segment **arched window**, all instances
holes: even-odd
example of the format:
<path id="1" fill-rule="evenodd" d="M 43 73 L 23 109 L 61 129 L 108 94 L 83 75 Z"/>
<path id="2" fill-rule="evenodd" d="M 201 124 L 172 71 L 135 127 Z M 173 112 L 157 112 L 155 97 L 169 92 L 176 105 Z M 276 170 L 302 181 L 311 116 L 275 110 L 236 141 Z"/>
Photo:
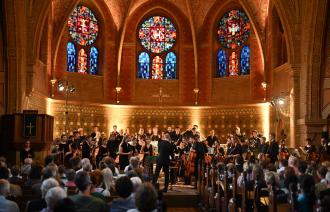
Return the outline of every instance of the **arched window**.
<path id="1" fill-rule="evenodd" d="M 67 71 L 70 72 L 75 72 L 76 60 L 76 52 L 74 44 L 72 42 L 68 42 L 67 47 Z"/>
<path id="2" fill-rule="evenodd" d="M 98 70 L 97 64 L 98 60 L 98 52 L 97 48 L 93 47 L 92 46 L 90 53 L 90 74 L 92 75 L 96 75 Z"/>
<path id="3" fill-rule="evenodd" d="M 176 29 L 174 25 L 171 20 L 165 17 L 161 16 L 153 16 L 143 21 L 139 28 L 138 33 L 140 44 L 138 51 L 139 53 L 143 48 L 143 52 L 138 54 L 138 78 L 143 79 L 176 79 L 177 75 L 177 69 L 176 65 L 177 61 L 177 56 L 173 51 L 169 52 L 169 50 L 175 49 L 175 44 L 177 36 Z M 150 65 L 150 58 L 153 58 L 151 63 Z M 152 67 L 150 71 L 150 66 Z"/>
<path id="4" fill-rule="evenodd" d="M 236 9 L 227 12 L 223 15 L 218 24 L 217 35 L 219 43 L 225 49 L 220 49 L 217 54 L 217 77 L 223 77 L 229 75 L 229 76 L 246 75 L 250 73 L 250 61 L 249 57 L 250 53 L 250 48 L 247 46 L 242 47 L 244 43 L 249 43 L 248 39 L 250 34 L 250 24 L 249 20 L 247 16 L 243 11 Z M 226 58 L 229 58 L 227 67 L 227 62 Z"/>
<path id="5" fill-rule="evenodd" d="M 169 52 L 166 57 L 166 71 L 165 69 L 166 74 L 165 78 L 168 79 L 175 79 L 176 77 L 176 57 L 175 53 L 171 52 Z"/>
<path id="6" fill-rule="evenodd" d="M 250 50 L 249 46 L 244 46 L 241 51 L 240 57 L 241 75 L 245 75 L 249 74 L 250 70 Z"/>
<path id="7" fill-rule="evenodd" d="M 142 52 L 139 54 L 138 63 L 139 68 L 138 71 L 138 78 L 144 79 L 148 79 L 149 78 L 150 68 L 150 59 L 148 53 L 144 52 Z"/>
<path id="8" fill-rule="evenodd" d="M 223 77 L 226 76 L 226 54 L 224 50 L 222 49 L 221 48 L 218 52 L 217 59 L 217 73 L 219 77 Z"/>
<path id="9" fill-rule="evenodd" d="M 68 43 L 67 52 L 67 71 L 72 72 L 76 72 L 85 74 L 90 73 L 88 74 L 94 75 L 98 74 L 98 58 L 99 50 L 94 46 L 99 30 L 98 25 L 96 17 L 92 11 L 87 7 L 80 5 L 75 7 L 68 20 L 68 31 L 71 39 Z M 76 50 L 73 43 L 77 43 L 76 44 L 78 55 L 75 54 Z M 77 61 L 77 67 L 75 67 L 75 61 Z M 87 55 L 89 55 L 89 63 L 87 62 L 88 60 Z M 74 55 L 72 51 L 72 50 L 74 50 Z M 69 49 L 69 44 L 70 46 L 70 52 Z"/>
<path id="10" fill-rule="evenodd" d="M 87 55 L 84 49 L 80 49 L 78 57 L 78 73 L 86 74 L 87 72 Z"/>
<path id="11" fill-rule="evenodd" d="M 155 57 L 154 58 L 152 62 L 152 79 L 163 79 L 163 59 L 161 57 L 157 56 Z"/>

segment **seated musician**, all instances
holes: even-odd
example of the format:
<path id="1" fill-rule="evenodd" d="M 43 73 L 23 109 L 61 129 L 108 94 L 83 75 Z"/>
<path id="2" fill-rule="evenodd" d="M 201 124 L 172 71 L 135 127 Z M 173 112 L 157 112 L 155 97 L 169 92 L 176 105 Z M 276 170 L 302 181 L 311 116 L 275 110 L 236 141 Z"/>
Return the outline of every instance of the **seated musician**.
<path id="1" fill-rule="evenodd" d="M 213 130 L 211 130 L 209 135 L 206 140 L 207 140 L 207 143 L 208 147 L 213 147 L 219 143 L 219 141 L 216 135 L 215 136 L 215 131 Z"/>
<path id="2" fill-rule="evenodd" d="M 261 142 L 261 138 L 259 134 L 258 136 L 258 132 L 255 130 L 253 130 L 251 136 L 249 140 L 249 144 L 251 151 L 254 151 L 252 152 L 256 153 L 258 152 L 258 148 Z"/>
<path id="3" fill-rule="evenodd" d="M 227 143 L 228 147 L 227 152 L 227 156 L 235 156 L 242 155 L 242 147 L 239 141 L 240 141 L 238 137 L 236 136 L 231 135 L 229 141 L 229 143 Z"/>
<path id="4" fill-rule="evenodd" d="M 307 143 L 305 147 L 304 148 L 305 151 L 307 155 L 306 158 L 308 160 L 314 160 L 318 159 L 316 157 L 317 151 L 315 145 L 313 143 L 312 139 L 308 138 L 306 140 Z"/>
<path id="5" fill-rule="evenodd" d="M 174 141 L 175 145 L 178 145 L 179 141 L 182 140 L 182 135 L 180 133 L 180 129 L 179 127 L 175 127 L 175 130 L 170 133 L 171 139 L 173 143 Z"/>

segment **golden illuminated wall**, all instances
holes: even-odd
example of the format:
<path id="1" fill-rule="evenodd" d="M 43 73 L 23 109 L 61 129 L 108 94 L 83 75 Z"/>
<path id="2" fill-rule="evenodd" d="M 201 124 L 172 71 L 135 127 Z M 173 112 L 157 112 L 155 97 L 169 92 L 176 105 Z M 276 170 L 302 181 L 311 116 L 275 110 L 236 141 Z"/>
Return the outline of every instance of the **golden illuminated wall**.
<path id="1" fill-rule="evenodd" d="M 129 127 L 135 133 L 139 127 L 145 128 L 156 126 L 160 128 L 165 128 L 169 126 L 173 127 L 178 126 L 183 129 L 186 129 L 193 124 L 198 124 L 202 135 L 207 135 L 210 129 L 215 129 L 217 135 L 224 139 L 227 133 L 232 133 L 236 125 L 241 127 L 241 131 L 250 132 L 253 128 L 268 135 L 269 129 L 269 112 L 268 105 L 264 104 L 246 105 L 238 105 L 229 107 L 219 106 L 210 107 L 188 106 L 173 107 L 157 106 L 141 106 L 109 105 L 72 103 L 68 103 L 68 127 L 69 131 L 79 128 L 84 128 L 85 133 L 89 134 L 94 126 L 99 126 L 100 130 L 108 134 L 114 124 L 118 125 L 118 128 L 124 128 Z M 66 121 L 65 114 L 66 109 L 64 101 L 48 99 L 48 113 L 54 115 L 55 121 L 54 138 L 62 134 L 65 130 Z"/>

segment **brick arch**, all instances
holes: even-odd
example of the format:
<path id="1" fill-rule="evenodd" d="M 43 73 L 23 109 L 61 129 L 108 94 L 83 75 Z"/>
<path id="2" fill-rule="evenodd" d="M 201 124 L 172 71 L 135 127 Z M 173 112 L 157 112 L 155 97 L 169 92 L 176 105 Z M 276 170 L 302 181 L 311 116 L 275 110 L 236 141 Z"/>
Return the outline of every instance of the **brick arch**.
<path id="1" fill-rule="evenodd" d="M 121 98 L 124 103 L 131 103 L 135 97 L 136 73 L 136 45 L 138 45 L 137 33 L 140 23 L 146 18 L 151 15 L 162 14 L 170 18 L 177 28 L 178 36 L 176 44 L 178 47 L 178 53 L 179 91 L 180 95 L 179 100 L 180 103 L 193 101 L 193 95 L 184 91 L 193 92 L 195 76 L 193 71 L 194 69 L 193 59 L 194 61 L 192 36 L 189 19 L 177 6 L 169 2 L 157 1 L 148 1 L 141 5 L 132 12 L 130 14 L 127 18 L 125 35 L 124 33 L 121 67 L 119 71 L 122 89 Z M 148 80 L 147 84 L 151 84 L 152 82 Z M 130 63 L 124 62 L 126 61 L 130 61 Z M 192 73 L 188 72 L 192 69 Z"/>

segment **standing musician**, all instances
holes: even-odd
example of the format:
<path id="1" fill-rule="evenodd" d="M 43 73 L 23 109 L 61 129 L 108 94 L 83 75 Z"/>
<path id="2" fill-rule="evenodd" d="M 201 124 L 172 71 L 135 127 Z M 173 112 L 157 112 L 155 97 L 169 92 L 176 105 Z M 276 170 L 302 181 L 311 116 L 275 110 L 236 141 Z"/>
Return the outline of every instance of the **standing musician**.
<path id="1" fill-rule="evenodd" d="M 192 147 L 191 152 L 195 152 L 196 155 L 194 163 L 194 175 L 196 180 L 195 187 L 196 189 L 197 187 L 198 175 L 198 171 L 199 161 L 203 159 L 204 159 L 205 154 L 208 152 L 207 147 L 205 143 L 200 141 L 200 138 L 199 134 L 196 134 L 193 138 L 193 143 Z M 187 166 L 186 168 L 188 168 Z"/>
<path id="2" fill-rule="evenodd" d="M 104 157 L 109 155 L 108 148 L 107 149 L 107 144 L 106 140 L 100 140 L 100 145 L 98 147 L 98 151 L 96 155 L 96 165 L 100 164 L 99 163 Z"/>
<path id="3" fill-rule="evenodd" d="M 215 137 L 215 131 L 213 130 L 211 130 L 209 135 L 206 140 L 207 140 L 207 143 L 208 147 L 213 147 L 219 143 L 219 141 L 217 137 L 216 135 Z"/>
<path id="4" fill-rule="evenodd" d="M 31 148 L 31 145 L 29 140 L 28 139 L 25 143 L 24 147 L 20 152 L 20 161 L 23 163 L 26 158 L 30 158 L 33 159 L 34 157 L 34 153 Z"/>
<path id="5" fill-rule="evenodd" d="M 260 142 L 261 138 L 258 136 L 258 132 L 255 130 L 253 130 L 251 136 L 249 140 L 249 145 L 251 150 L 255 153 L 257 152 L 258 148 L 259 144 L 260 146 L 261 140 Z"/>
<path id="6" fill-rule="evenodd" d="M 276 160 L 277 162 L 277 156 L 279 153 L 279 148 L 278 144 L 275 140 L 275 135 L 274 133 L 270 133 L 270 138 L 269 147 L 266 152 L 266 157 L 270 158 L 270 162 L 275 163 Z"/>
<path id="7" fill-rule="evenodd" d="M 318 162 L 321 162 L 329 160 L 330 156 L 330 143 L 329 143 L 327 138 L 324 136 L 322 136 L 321 139 L 321 145 L 319 149 L 319 155 Z"/>
<path id="8" fill-rule="evenodd" d="M 113 125 L 113 130 L 110 134 L 110 135 L 109 139 L 107 143 L 107 147 L 109 152 L 109 156 L 113 158 L 114 159 L 116 159 L 117 154 L 119 146 L 122 140 L 122 136 L 117 130 L 117 125 Z"/>
<path id="9" fill-rule="evenodd" d="M 153 146 L 149 143 L 151 142 L 149 138 L 145 138 L 145 136 L 143 140 L 141 140 L 141 147 L 139 152 L 141 156 L 142 155 L 143 155 L 142 160 L 139 161 L 141 161 L 143 166 L 145 165 L 146 160 L 147 156 L 153 156 Z"/>
<path id="10" fill-rule="evenodd" d="M 318 157 L 317 154 L 317 150 L 315 146 L 312 141 L 312 139 L 308 138 L 306 140 L 307 143 L 305 147 L 304 148 L 305 151 L 307 155 L 306 156 L 306 160 L 312 160 L 316 161 Z"/>
<path id="11" fill-rule="evenodd" d="M 93 147 L 94 147 L 93 140 L 92 136 L 91 136 L 87 137 L 87 138 L 83 140 L 82 147 L 81 146 L 82 150 L 82 158 L 87 158 L 91 160 L 91 155 Z M 94 135 L 93 132 L 92 135 Z"/>
<path id="12" fill-rule="evenodd" d="M 132 151 L 131 147 L 128 142 L 129 141 L 129 137 L 128 136 L 124 136 L 122 142 L 120 143 L 119 150 L 119 160 L 120 170 L 124 170 L 126 166 L 130 165 L 129 164 L 129 157 L 132 153 Z"/>
<path id="13" fill-rule="evenodd" d="M 289 159 L 289 150 L 286 145 L 286 135 L 284 134 L 282 139 L 280 143 L 279 150 L 279 159 Z"/>
<path id="14" fill-rule="evenodd" d="M 160 172 L 160 171 L 162 168 L 165 175 L 165 186 L 163 190 L 163 192 L 167 192 L 169 183 L 169 174 L 170 156 L 173 158 L 174 158 L 173 151 L 173 147 L 170 142 L 170 137 L 169 133 L 165 133 L 164 135 L 164 139 L 163 140 L 158 142 L 158 156 L 155 174 L 153 181 L 153 184 L 155 184 L 158 179 Z"/>
<path id="15" fill-rule="evenodd" d="M 175 127 L 175 130 L 170 134 L 171 136 L 171 140 L 176 144 L 174 145 L 178 145 L 179 141 L 182 139 L 182 135 L 180 133 L 180 129 L 179 127 Z"/>

